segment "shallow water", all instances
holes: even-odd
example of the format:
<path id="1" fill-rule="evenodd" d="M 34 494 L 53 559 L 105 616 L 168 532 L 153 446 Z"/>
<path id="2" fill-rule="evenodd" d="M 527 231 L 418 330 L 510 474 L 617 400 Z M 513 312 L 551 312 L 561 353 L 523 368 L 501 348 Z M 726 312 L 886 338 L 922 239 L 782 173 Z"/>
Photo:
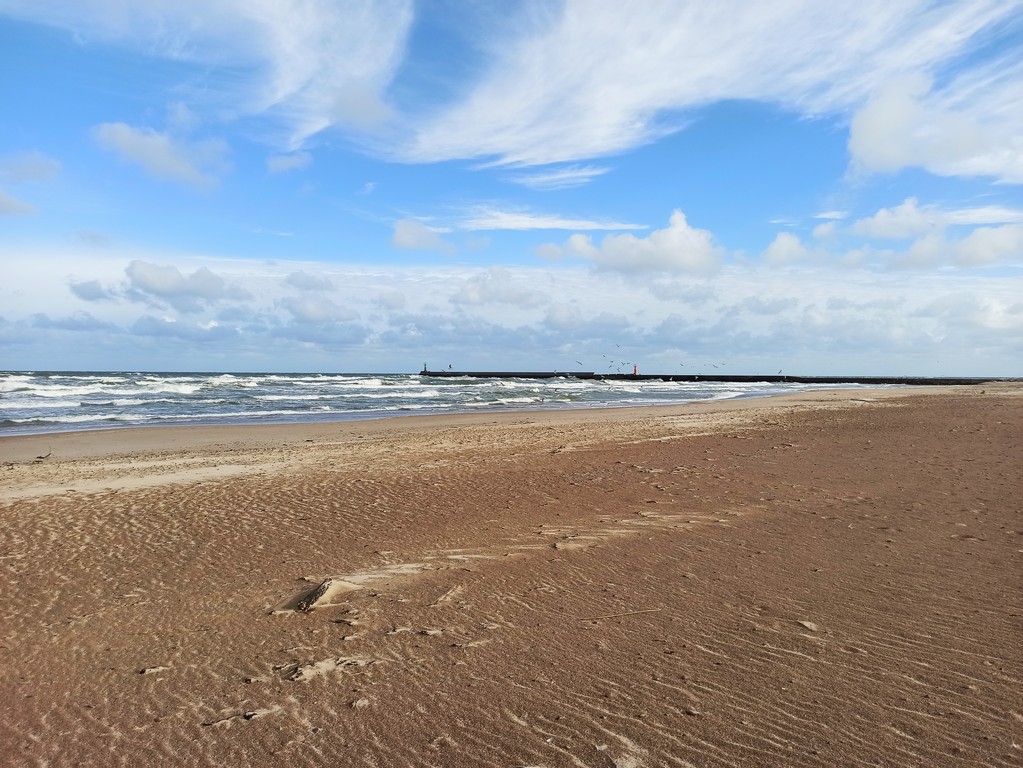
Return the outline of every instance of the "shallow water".
<path id="1" fill-rule="evenodd" d="M 128 426 L 315 422 L 366 419 L 412 414 L 458 413 L 531 409 L 642 406 L 749 397 L 850 386 L 790 383 L 733 383 L 641 381 L 605 381 L 568 378 L 528 379 L 438 378 L 407 374 L 162 373 L 141 372 L 0 372 L 0 434 L 26 434 Z"/>

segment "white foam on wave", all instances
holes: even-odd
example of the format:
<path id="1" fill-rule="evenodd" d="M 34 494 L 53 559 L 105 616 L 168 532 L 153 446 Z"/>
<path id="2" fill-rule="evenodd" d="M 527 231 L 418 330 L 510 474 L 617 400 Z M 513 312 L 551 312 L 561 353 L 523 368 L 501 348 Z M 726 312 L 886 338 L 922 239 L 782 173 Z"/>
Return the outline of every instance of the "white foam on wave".
<path id="1" fill-rule="evenodd" d="M 387 414 L 547 408 L 612 407 L 686 403 L 701 400 L 720 400 L 826 388 L 821 386 L 776 382 L 681 382 L 650 380 L 523 379 L 426 378 L 413 374 L 301 374 L 67 374 L 13 372 L 0 374 L 0 414 L 6 417 L 2 423 L 14 430 L 52 431 L 122 425 L 208 423 L 240 424 L 262 421 L 293 422 L 376 418 Z"/>
<path id="2" fill-rule="evenodd" d="M 43 400 L 41 401 L 37 398 L 18 398 L 16 399 L 6 399 L 0 400 L 0 410 L 19 410 L 73 408 L 80 406 L 80 400 Z"/>

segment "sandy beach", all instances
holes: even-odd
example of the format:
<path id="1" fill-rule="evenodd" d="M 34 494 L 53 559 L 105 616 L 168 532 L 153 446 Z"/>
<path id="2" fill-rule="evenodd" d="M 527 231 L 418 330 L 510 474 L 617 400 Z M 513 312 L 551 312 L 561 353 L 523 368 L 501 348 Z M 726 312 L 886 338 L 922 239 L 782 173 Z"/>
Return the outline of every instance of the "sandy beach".
<path id="1" fill-rule="evenodd" d="M 144 429 L 0 438 L 0 764 L 15 766 L 161 765 L 544 766 L 1020 766 L 1023 749 L 1023 386 L 1002 384 L 972 387 L 829 391 L 765 399 L 654 408 L 426 417 L 300 426 Z"/>

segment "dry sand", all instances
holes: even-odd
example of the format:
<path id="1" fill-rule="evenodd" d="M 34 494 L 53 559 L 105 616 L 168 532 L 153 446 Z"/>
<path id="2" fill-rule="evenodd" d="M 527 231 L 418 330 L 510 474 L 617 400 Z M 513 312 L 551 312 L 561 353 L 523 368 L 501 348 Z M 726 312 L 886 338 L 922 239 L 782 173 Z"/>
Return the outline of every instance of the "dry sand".
<path id="1" fill-rule="evenodd" d="M 6 765 L 654 766 L 1023 765 L 1023 474 L 1023 388 L 999 385 L 956 389 L 850 391 L 686 407 L 461 417 L 282 427 L 132 430 L 0 439 L 0 761 Z"/>

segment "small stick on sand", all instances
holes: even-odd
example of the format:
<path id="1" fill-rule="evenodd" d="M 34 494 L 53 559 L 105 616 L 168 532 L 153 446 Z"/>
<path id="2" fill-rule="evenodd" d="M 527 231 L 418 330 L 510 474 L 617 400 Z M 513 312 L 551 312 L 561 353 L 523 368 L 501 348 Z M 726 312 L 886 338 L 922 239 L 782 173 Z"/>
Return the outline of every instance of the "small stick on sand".
<path id="1" fill-rule="evenodd" d="M 585 617 L 578 620 L 594 620 L 612 618 L 652 612 L 659 612 L 662 608 L 654 608 L 650 609 L 644 609 L 626 612 L 590 617 Z"/>

